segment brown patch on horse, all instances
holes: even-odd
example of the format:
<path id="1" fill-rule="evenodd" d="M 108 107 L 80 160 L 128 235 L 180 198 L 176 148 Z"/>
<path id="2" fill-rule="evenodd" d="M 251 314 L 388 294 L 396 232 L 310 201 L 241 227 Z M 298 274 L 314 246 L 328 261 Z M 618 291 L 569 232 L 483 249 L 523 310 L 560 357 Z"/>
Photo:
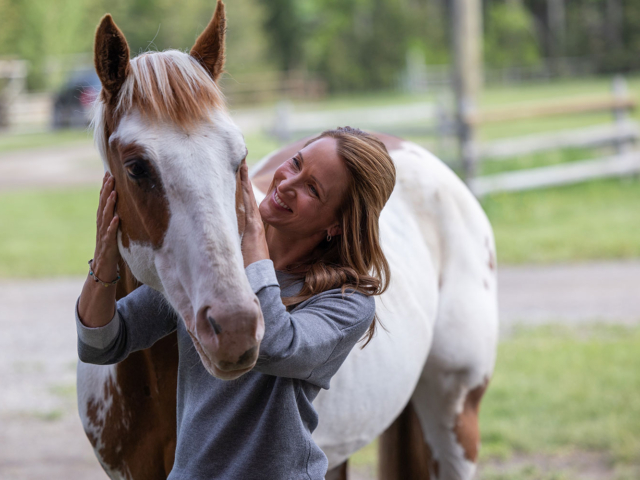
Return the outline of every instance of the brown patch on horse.
<path id="1" fill-rule="evenodd" d="M 214 14 L 208 25 L 198 38 L 190 51 L 190 55 L 197 59 L 200 63 L 209 73 L 214 81 L 217 81 L 223 71 L 225 60 L 225 42 L 226 20 L 224 4 L 221 0 L 218 0 Z"/>
<path id="2" fill-rule="evenodd" d="M 177 338 L 175 333 L 162 339 L 149 349 L 133 353 L 126 360 L 116 365 L 117 385 L 112 380 L 105 385 L 105 398 L 112 398 L 111 406 L 108 411 L 102 412 L 103 405 L 90 401 L 87 409 L 89 421 L 101 431 L 100 438 L 88 437 L 95 448 L 97 439 L 102 447 L 98 451 L 102 464 L 114 470 L 128 470 L 134 479 L 158 479 L 167 477 L 173 465 L 176 441 L 176 421 L 175 417 L 178 361 Z"/>
<path id="3" fill-rule="evenodd" d="M 345 461 L 339 466 L 329 470 L 325 476 L 325 480 L 348 480 L 348 461 Z"/>
<path id="4" fill-rule="evenodd" d="M 462 447 L 464 451 L 466 459 L 472 462 L 476 462 L 478 455 L 480 440 L 480 434 L 478 420 L 479 408 L 482 397 L 488 385 L 488 379 L 483 384 L 469 391 L 465 399 L 462 412 L 458 415 L 454 429 L 455 434 L 458 442 Z"/>
<path id="5" fill-rule="evenodd" d="M 433 459 L 431 450 L 425 439 L 419 419 L 415 410 L 410 402 L 396 420 L 379 438 L 379 467 L 378 476 L 379 480 L 394 480 L 417 479 L 430 480 L 432 471 L 437 478 L 439 468 L 438 462 Z"/>
<path id="6" fill-rule="evenodd" d="M 494 254 L 490 249 L 489 252 L 488 266 L 491 271 L 494 271 L 496 267 L 495 255 Z"/>
<path id="7" fill-rule="evenodd" d="M 115 185 L 118 196 L 116 209 L 120 219 L 120 227 L 122 243 L 125 248 L 129 247 L 131 241 L 142 244 L 150 245 L 155 249 L 160 248 L 167 230 L 170 217 L 169 204 L 160 175 L 156 170 L 153 163 L 148 157 L 144 148 L 136 143 L 121 144 L 116 138 L 110 145 L 108 159 L 111 172 L 115 179 Z M 145 177 L 138 179 L 132 179 L 127 173 L 125 163 L 135 161 L 143 165 L 147 173 Z"/>
<path id="8" fill-rule="evenodd" d="M 397 136 L 383 133 L 373 133 L 378 139 L 384 143 L 386 148 L 388 152 L 401 149 L 403 143 L 407 141 Z"/>
<path id="9" fill-rule="evenodd" d="M 124 297 L 135 290 L 137 288 L 142 285 L 133 275 L 131 271 L 125 261 L 121 258 L 118 265 L 119 269 L 119 274 L 121 278 L 116 287 L 116 299 L 118 300 Z"/>
<path id="10" fill-rule="evenodd" d="M 176 443 L 176 401 L 178 360 L 177 335 L 173 333 L 157 342 L 153 347 L 132 354 L 116 366 L 116 377 L 117 385 L 112 382 L 105 385 L 104 395 L 113 399 L 110 410 L 104 413 L 102 422 L 99 414 L 104 407 L 91 400 L 86 411 L 89 421 L 101 431 L 100 439 L 91 433 L 87 435 L 94 448 L 99 443 L 103 446 L 98 452 L 103 463 L 109 468 L 121 471 L 127 468 L 135 479 L 162 479 L 167 477 L 173 467 Z M 117 285 L 116 297 L 120 299 L 130 293 L 140 285 L 122 260 L 120 266 L 121 281 Z"/>
<path id="11" fill-rule="evenodd" d="M 490 270 L 494 271 L 496 267 L 496 263 L 495 254 L 492 249 L 491 247 L 491 243 L 489 237 L 485 237 L 485 246 L 487 250 L 488 254 L 488 260 L 487 264 Z"/>

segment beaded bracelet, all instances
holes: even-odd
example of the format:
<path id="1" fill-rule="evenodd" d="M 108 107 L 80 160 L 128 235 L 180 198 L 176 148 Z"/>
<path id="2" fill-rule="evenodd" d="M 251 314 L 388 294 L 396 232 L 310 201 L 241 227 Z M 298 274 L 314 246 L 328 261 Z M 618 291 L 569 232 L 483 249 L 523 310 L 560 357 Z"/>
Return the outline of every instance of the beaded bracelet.
<path id="1" fill-rule="evenodd" d="M 118 270 L 118 275 L 116 279 L 114 281 L 110 282 L 105 282 L 99 279 L 94 273 L 92 263 L 94 259 L 90 259 L 88 263 L 90 267 L 89 271 L 89 275 L 93 277 L 94 281 L 101 284 L 105 287 L 113 286 L 116 285 L 121 278 L 119 274 L 119 267 Z"/>

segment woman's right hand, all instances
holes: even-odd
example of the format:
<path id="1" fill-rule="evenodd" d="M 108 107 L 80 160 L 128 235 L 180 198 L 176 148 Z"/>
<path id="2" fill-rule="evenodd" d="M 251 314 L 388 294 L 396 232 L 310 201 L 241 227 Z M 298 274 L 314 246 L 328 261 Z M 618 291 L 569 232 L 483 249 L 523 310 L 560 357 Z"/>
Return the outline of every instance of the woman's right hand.
<path id="1" fill-rule="evenodd" d="M 118 264 L 120 257 L 117 242 L 117 232 L 119 220 L 118 216 L 115 212 L 116 199 L 115 182 L 114 178 L 107 172 L 104 177 L 100 194 L 97 216 L 97 223 L 96 244 L 92 268 L 94 276 L 87 276 L 82 292 L 79 299 L 77 313 L 80 320 L 87 327 L 101 327 L 109 323 L 114 316 L 115 310 L 116 289 L 113 285 L 106 287 L 95 281 L 96 277 L 104 282 L 112 282 L 118 277 Z"/>
<path id="2" fill-rule="evenodd" d="M 118 264 L 120 257 L 117 241 L 117 234 L 119 218 L 115 211 L 117 196 L 115 188 L 115 178 L 108 172 L 106 172 L 103 181 L 99 199 L 99 204 L 97 214 L 97 220 L 96 243 L 94 255 L 93 266 L 94 275 L 104 282 L 112 282 L 118 277 Z"/>

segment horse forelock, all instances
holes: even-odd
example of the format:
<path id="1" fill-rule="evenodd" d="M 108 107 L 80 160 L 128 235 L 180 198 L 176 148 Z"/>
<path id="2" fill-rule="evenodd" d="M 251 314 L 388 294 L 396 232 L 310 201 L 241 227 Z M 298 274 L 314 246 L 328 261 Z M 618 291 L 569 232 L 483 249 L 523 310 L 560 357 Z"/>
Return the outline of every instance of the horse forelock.
<path id="1" fill-rule="evenodd" d="M 209 74 L 193 56 L 177 50 L 167 50 L 162 52 L 145 52 L 130 61 L 127 77 L 113 104 L 108 104 L 104 93 L 99 95 L 94 105 L 92 126 L 96 143 L 102 155 L 106 159 L 108 135 L 113 132 L 120 118 L 134 108 L 144 117 L 153 122 L 169 122 L 187 131 L 199 122 L 209 120 L 213 111 L 227 112 L 223 94 Z"/>

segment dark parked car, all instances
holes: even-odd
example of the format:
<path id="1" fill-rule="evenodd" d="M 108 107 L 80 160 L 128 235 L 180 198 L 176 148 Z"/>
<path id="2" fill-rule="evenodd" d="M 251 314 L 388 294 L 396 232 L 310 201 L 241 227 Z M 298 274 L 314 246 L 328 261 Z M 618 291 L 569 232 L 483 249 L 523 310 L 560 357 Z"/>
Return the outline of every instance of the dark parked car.
<path id="1" fill-rule="evenodd" d="M 57 95 L 54 104 L 52 124 L 54 128 L 75 127 L 83 127 L 87 126 L 90 120 L 90 112 L 91 106 L 101 88 L 101 84 L 97 74 L 93 71 L 84 71 L 73 74 Z"/>

